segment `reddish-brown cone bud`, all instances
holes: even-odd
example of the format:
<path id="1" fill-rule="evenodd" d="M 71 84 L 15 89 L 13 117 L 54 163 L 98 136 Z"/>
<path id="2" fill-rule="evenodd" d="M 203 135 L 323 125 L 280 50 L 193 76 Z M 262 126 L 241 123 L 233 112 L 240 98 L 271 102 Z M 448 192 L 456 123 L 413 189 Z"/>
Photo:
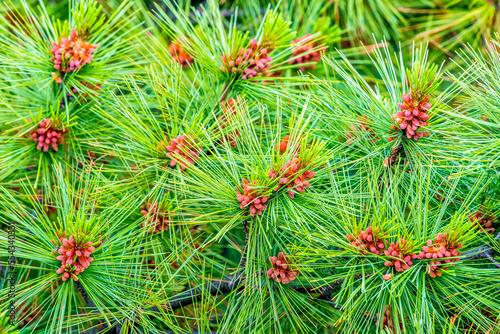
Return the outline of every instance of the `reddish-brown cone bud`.
<path id="1" fill-rule="evenodd" d="M 279 252 L 278 257 L 273 256 L 269 258 L 269 259 L 273 267 L 269 269 L 267 273 L 269 278 L 273 279 L 279 283 L 286 284 L 294 280 L 299 274 L 299 270 L 293 270 L 286 255 L 283 252 Z"/>
<path id="2" fill-rule="evenodd" d="M 243 210 L 247 206 L 249 206 L 251 216 L 261 215 L 268 205 L 266 203 L 270 197 L 262 195 L 262 191 L 254 189 L 252 188 L 256 187 L 256 180 L 253 181 L 253 185 L 245 179 L 242 180 L 243 193 L 236 186 L 237 200 L 241 203 L 239 208 Z"/>
<path id="3" fill-rule="evenodd" d="M 32 138 L 37 144 L 37 150 L 43 150 L 43 152 L 47 152 L 51 147 L 54 151 L 58 151 L 58 144 L 64 144 L 64 136 L 70 129 L 61 129 L 58 127 L 54 126 L 54 123 L 51 119 L 47 118 L 40 122 L 38 127 L 34 129 L 29 132 Z"/>
<path id="4" fill-rule="evenodd" d="M 302 41 L 310 38 L 311 34 L 307 34 L 300 38 L 297 38 L 290 43 L 295 46 L 292 50 L 293 55 L 296 56 L 288 61 L 289 64 L 318 63 L 321 59 L 321 55 L 326 51 L 326 47 L 317 50 L 313 50 L 318 44 L 312 40 L 300 45 Z M 314 64 L 310 64 L 308 65 L 299 67 L 299 71 L 304 71 L 307 69 L 314 69 L 316 65 Z"/>
<path id="5" fill-rule="evenodd" d="M 497 217 L 492 217 L 491 215 L 484 213 L 480 210 L 481 211 L 477 211 L 472 215 L 469 218 L 470 221 L 474 222 L 478 229 L 480 229 L 480 226 L 485 230 L 480 233 L 488 233 L 492 234 L 495 232 L 495 228 L 492 227 L 493 224 L 496 223 Z"/>
<path id="6" fill-rule="evenodd" d="M 166 212 L 163 212 L 158 209 L 158 203 L 153 204 L 148 202 L 146 206 L 141 206 L 141 214 L 147 218 L 146 221 L 141 224 L 141 227 L 147 230 L 147 233 L 158 233 L 167 230 L 169 226 L 170 222 L 170 214 Z"/>
<path id="7" fill-rule="evenodd" d="M 223 113 L 219 119 L 219 124 L 221 129 L 225 129 L 226 127 L 230 125 L 232 116 L 236 115 L 237 111 L 236 110 L 236 99 L 230 98 L 226 101 L 221 101 L 221 108 Z M 238 130 L 233 130 L 232 133 L 222 135 L 221 142 L 225 139 L 230 145 L 234 147 L 237 145 L 236 138 L 242 136 Z"/>
<path id="8" fill-rule="evenodd" d="M 422 247 L 423 251 L 418 256 L 419 259 L 434 259 L 429 264 L 427 271 L 431 277 L 442 276 L 442 271 L 448 269 L 448 267 L 442 267 L 442 265 L 451 264 L 449 265 L 454 266 L 453 262 L 458 261 L 458 256 L 462 253 L 458 250 L 463 246 L 453 238 L 451 238 L 449 232 L 444 233 L 446 234 L 441 233 L 437 234 L 435 240 L 427 240 L 427 246 Z"/>
<path id="9" fill-rule="evenodd" d="M 54 64 L 54 69 L 60 72 L 70 73 L 71 72 L 81 68 L 83 65 L 92 63 L 93 58 L 92 54 L 98 46 L 98 45 L 88 43 L 78 36 L 76 31 L 73 28 L 68 39 L 62 38 L 59 44 L 55 42 L 53 43 L 53 47 L 50 52 L 54 55 L 51 59 Z M 51 73 L 57 83 L 62 83 L 62 80 L 57 73 Z"/>
<path id="10" fill-rule="evenodd" d="M 170 162 L 170 166 L 173 167 L 178 164 L 183 172 L 189 164 L 194 164 L 194 160 L 196 160 L 199 156 L 199 149 L 195 146 L 191 137 L 187 137 L 184 133 L 183 135 L 179 135 L 176 139 L 171 139 L 170 145 L 166 146 L 162 143 L 159 144 L 159 148 L 166 148 L 166 157 L 171 159 Z M 165 137 L 167 142 L 169 138 Z"/>
<path id="11" fill-rule="evenodd" d="M 88 239 L 85 235 L 79 234 L 72 236 L 68 239 L 62 236 L 64 235 L 58 233 L 60 244 L 59 248 L 56 253 L 60 254 L 55 258 L 62 263 L 60 268 L 56 272 L 63 275 L 62 278 L 63 281 L 71 277 L 75 281 L 79 280 L 77 276 L 90 266 L 90 264 L 94 259 L 90 256 L 98 245 L 92 241 L 88 241 Z"/>
<path id="12" fill-rule="evenodd" d="M 272 59 L 267 53 L 271 51 L 262 44 L 258 44 L 256 39 L 252 39 L 246 49 L 242 49 L 237 53 L 229 55 L 223 55 L 221 58 L 223 64 L 220 68 L 222 72 L 235 73 L 241 73 L 241 78 L 245 80 L 260 76 L 266 72 L 266 70 L 270 68 Z"/>
<path id="13" fill-rule="evenodd" d="M 379 228 L 373 229 L 370 225 L 366 231 L 362 231 L 357 235 L 346 235 L 346 238 L 350 241 L 350 245 L 360 249 L 362 254 L 367 255 L 369 252 L 378 255 L 382 254 L 386 247 L 383 239 L 379 237 Z"/>
<path id="14" fill-rule="evenodd" d="M 371 128 L 369 124 L 372 122 L 364 115 L 357 118 L 357 123 L 353 124 L 348 132 L 345 133 L 347 139 L 346 144 L 350 146 L 361 137 L 368 137 L 371 142 L 375 143 L 379 138 L 375 133 L 372 127 Z"/>
<path id="15" fill-rule="evenodd" d="M 189 66 L 193 61 L 194 60 L 192 56 L 187 53 L 182 47 L 183 41 L 182 39 L 178 39 L 177 41 L 172 42 L 169 46 L 169 52 L 173 59 L 178 63 L 184 68 Z"/>
<path id="16" fill-rule="evenodd" d="M 397 272 L 402 272 L 410 268 L 413 264 L 412 260 L 416 259 L 419 256 L 416 254 L 410 254 L 411 250 L 411 246 L 408 244 L 408 240 L 404 239 L 399 239 L 395 245 L 392 241 L 389 248 L 383 252 L 384 254 L 389 257 L 384 264 L 387 266 L 393 266 Z"/>
<path id="17" fill-rule="evenodd" d="M 427 113 L 431 106 L 429 102 L 430 95 L 418 101 L 414 100 L 411 92 L 402 96 L 403 103 L 398 103 L 398 107 L 402 109 L 393 115 L 393 119 L 399 124 L 401 130 L 405 130 L 407 138 L 415 140 L 421 137 L 426 137 L 427 133 L 416 131 L 421 127 L 425 127 L 430 116 Z"/>

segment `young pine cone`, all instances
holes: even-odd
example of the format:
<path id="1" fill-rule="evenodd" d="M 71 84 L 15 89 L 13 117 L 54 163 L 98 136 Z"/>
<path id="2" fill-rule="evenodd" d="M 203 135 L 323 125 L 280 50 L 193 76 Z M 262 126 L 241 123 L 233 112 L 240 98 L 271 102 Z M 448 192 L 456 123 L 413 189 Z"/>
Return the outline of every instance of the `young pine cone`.
<path id="1" fill-rule="evenodd" d="M 90 241 L 86 243 L 82 236 L 78 235 L 75 237 L 71 236 L 67 239 L 61 236 L 59 239 L 62 245 L 60 245 L 57 251 L 60 255 L 55 258 L 63 263 L 61 266 L 56 272 L 59 274 L 63 274 L 62 280 L 66 281 L 67 278 L 71 277 L 74 281 L 78 281 L 78 274 L 82 272 L 89 267 L 91 262 L 94 260 L 90 255 L 95 251 L 94 242 Z"/>
<path id="2" fill-rule="evenodd" d="M 221 107 L 223 114 L 219 119 L 219 124 L 221 129 L 225 129 L 231 122 L 231 116 L 236 116 L 236 104 L 235 106 L 236 99 L 230 98 L 226 101 L 221 101 Z M 237 145 L 236 138 L 242 136 L 238 130 L 233 130 L 232 133 L 222 135 L 221 142 L 224 142 L 224 138 L 233 148 Z"/>
<path id="3" fill-rule="evenodd" d="M 307 34 L 300 38 L 297 38 L 291 42 L 292 45 L 296 45 L 292 50 L 293 55 L 299 57 L 291 59 L 287 62 L 290 64 L 316 63 L 320 61 L 322 53 L 326 52 L 326 47 L 318 50 L 312 50 L 317 46 L 314 41 L 310 41 L 300 45 L 301 41 L 305 40 L 310 38 L 311 34 Z M 304 71 L 307 69 L 313 69 L 317 66 L 314 64 L 310 64 L 310 65 L 298 67 L 300 71 Z"/>
<path id="4" fill-rule="evenodd" d="M 425 97 L 420 101 L 416 101 L 413 97 L 411 92 L 402 96 L 402 98 L 404 103 L 398 103 L 398 107 L 402 109 L 395 114 L 393 114 L 393 118 L 398 122 L 401 129 L 406 131 L 407 138 L 417 140 L 418 138 L 427 136 L 427 133 L 421 132 L 416 132 L 419 127 L 423 127 L 427 125 L 427 121 L 430 116 L 426 113 L 429 108 L 430 110 L 431 104 L 427 101 L 429 101 L 430 96 Z"/>
<path id="5" fill-rule="evenodd" d="M 77 32 L 72 28 L 69 39 L 62 38 L 60 43 L 53 42 L 53 47 L 50 51 L 53 56 L 51 59 L 54 64 L 54 68 L 60 72 L 64 72 L 68 73 L 80 68 L 86 63 L 90 64 L 93 59 L 93 55 L 92 54 L 99 45 L 94 44 L 90 44 L 78 37 Z M 55 73 L 51 73 L 57 83 L 62 83 L 61 77 Z"/>
<path id="6" fill-rule="evenodd" d="M 37 150 L 43 150 L 43 152 L 47 152 L 50 146 L 54 151 L 58 151 L 58 144 L 64 144 L 64 136 L 70 129 L 61 129 L 55 128 L 51 119 L 47 118 L 39 122 L 39 127 L 29 132 L 32 138 L 37 144 Z"/>
<path id="7" fill-rule="evenodd" d="M 179 38 L 179 40 L 172 42 L 169 46 L 169 52 L 173 59 L 178 63 L 184 68 L 189 66 L 193 61 L 193 57 L 186 52 L 182 47 L 183 40 Z"/>
<path id="8" fill-rule="evenodd" d="M 288 258 L 285 256 L 283 252 L 279 252 L 278 257 L 273 256 L 269 258 L 269 259 L 273 267 L 269 269 L 267 273 L 269 278 L 273 279 L 279 283 L 286 284 L 294 280 L 299 274 L 299 270 L 292 270 L 290 267 Z"/>
<path id="9" fill-rule="evenodd" d="M 392 256 L 384 263 L 386 267 L 387 266 L 394 266 L 397 272 L 402 272 L 405 270 L 410 268 L 413 264 L 412 259 L 415 259 L 419 256 L 416 254 L 408 254 L 411 250 L 408 244 L 408 240 L 404 239 L 399 239 L 395 245 L 392 241 L 390 246 L 387 250 L 383 251 L 386 256 Z"/>
<path id="10" fill-rule="evenodd" d="M 370 141 L 374 143 L 379 139 L 372 127 L 369 126 L 370 120 L 364 115 L 357 118 L 357 123 L 352 125 L 349 131 L 345 133 L 346 137 L 346 144 L 349 146 L 353 145 L 355 141 L 364 136 L 364 137 L 369 138 Z"/>
<path id="11" fill-rule="evenodd" d="M 437 260 L 430 263 L 427 272 L 431 277 L 442 276 L 442 270 L 448 269 L 448 267 L 442 267 L 443 264 L 449 263 L 454 266 L 453 262 L 458 261 L 458 258 L 451 259 L 450 257 L 458 257 L 461 253 L 458 249 L 462 248 L 462 244 L 458 244 L 458 242 L 450 237 L 449 232 L 444 233 L 439 233 L 434 240 L 427 240 L 427 246 L 422 247 L 423 251 L 418 256 L 419 259 L 432 259 Z"/>
<path id="12" fill-rule="evenodd" d="M 241 73 L 241 78 L 244 80 L 259 76 L 265 73 L 267 69 L 271 67 L 270 63 L 272 59 L 268 54 L 268 48 L 258 44 L 256 39 L 252 39 L 249 45 L 246 49 L 242 49 L 234 55 L 223 55 L 222 58 L 223 65 L 220 69 L 224 72 Z"/>
<path id="13" fill-rule="evenodd" d="M 147 233 L 159 233 L 168 229 L 170 223 L 169 214 L 164 212 L 161 212 L 158 208 L 158 203 L 153 204 L 148 202 L 146 206 L 142 206 L 141 214 L 146 217 L 150 216 L 146 221 L 141 224 L 141 227 L 147 230 Z"/>
<path id="14" fill-rule="evenodd" d="M 260 191 L 252 188 L 256 186 L 256 180 L 253 181 L 253 185 L 243 178 L 242 183 L 243 189 L 243 193 L 236 187 L 237 196 L 237 200 L 241 203 L 240 208 L 242 211 L 248 204 L 250 208 L 250 215 L 253 216 L 257 215 L 261 215 L 267 206 L 267 204 L 265 204 L 269 198 L 268 196 L 261 196 Z"/>
<path id="15" fill-rule="evenodd" d="M 351 245 L 360 249 L 362 254 L 367 255 L 369 251 L 374 254 L 379 255 L 385 250 L 385 245 L 383 240 L 378 238 L 377 233 L 378 235 L 379 229 L 377 228 L 373 229 L 370 225 L 366 231 L 361 231 L 356 238 L 350 235 L 346 235 L 346 238 L 350 241 L 350 245 Z"/>
<path id="16" fill-rule="evenodd" d="M 478 229 L 479 231 L 479 226 L 480 226 L 485 230 L 480 233 L 484 234 L 485 232 L 488 233 L 492 234 L 495 232 L 495 228 L 492 227 L 492 224 L 496 221 L 496 217 L 491 217 L 491 216 L 480 211 L 476 211 L 473 215 L 469 217 L 470 221 L 474 222 Z"/>
<path id="17" fill-rule="evenodd" d="M 167 154 L 166 152 L 166 157 L 171 159 L 170 166 L 173 167 L 178 163 L 183 172 L 187 167 L 186 163 L 192 165 L 197 158 L 199 158 L 198 148 L 196 148 L 191 139 L 184 134 L 183 135 L 179 135 L 176 139 L 172 139 L 170 145 L 166 146 Z"/>

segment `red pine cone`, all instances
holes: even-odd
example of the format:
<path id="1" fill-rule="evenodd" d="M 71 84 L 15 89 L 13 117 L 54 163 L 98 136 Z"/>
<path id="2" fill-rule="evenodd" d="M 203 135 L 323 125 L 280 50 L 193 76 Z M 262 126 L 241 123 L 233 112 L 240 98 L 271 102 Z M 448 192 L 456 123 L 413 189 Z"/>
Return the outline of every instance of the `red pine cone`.
<path id="1" fill-rule="evenodd" d="M 146 229 L 148 233 L 158 233 L 162 231 L 166 231 L 168 229 L 170 222 L 169 213 L 161 212 L 158 208 L 158 203 L 153 204 L 148 202 L 146 206 L 142 206 L 141 214 L 146 217 L 150 216 L 146 221 L 141 224 L 141 227 Z"/>
<path id="2" fill-rule="evenodd" d="M 242 182 L 243 190 L 243 194 L 236 186 L 237 198 L 240 203 L 241 201 L 240 208 L 243 210 L 248 204 L 250 208 L 250 215 L 255 217 L 255 214 L 261 215 L 267 206 L 266 202 L 268 201 L 269 197 L 260 195 L 258 190 L 251 188 L 256 186 L 256 180 L 253 181 L 253 185 L 243 178 Z"/>
<path id="3" fill-rule="evenodd" d="M 347 137 L 346 144 L 350 146 L 359 138 L 365 136 L 370 137 L 370 140 L 374 143 L 379 139 L 375 133 L 375 131 L 368 124 L 372 122 L 364 115 L 361 115 L 363 116 L 357 117 L 358 123 L 351 125 L 350 131 L 345 133 L 346 137 Z"/>
<path id="4" fill-rule="evenodd" d="M 256 39 L 252 39 L 246 49 L 242 49 L 234 55 L 224 55 L 221 57 L 223 64 L 220 68 L 222 72 L 241 73 L 241 78 L 244 80 L 253 78 L 263 74 L 271 65 L 272 58 L 268 54 L 268 49 L 258 44 Z"/>
<path id="5" fill-rule="evenodd" d="M 76 282 L 78 279 L 78 275 L 91 265 L 90 264 L 94 259 L 90 256 L 95 250 L 93 241 L 85 242 L 83 237 L 77 235 L 76 239 L 71 235 L 68 240 L 60 235 L 59 239 L 61 243 L 57 252 L 62 255 L 57 256 L 56 259 L 62 262 L 61 266 L 56 272 L 59 274 L 63 274 L 62 280 L 64 281 L 70 277 Z M 100 245 L 100 243 L 95 245 L 96 247 Z M 55 244 L 55 241 L 51 241 Z"/>
<path id="6" fill-rule="evenodd" d="M 178 163 L 183 172 L 187 166 L 185 162 L 180 160 L 179 157 L 181 157 L 190 164 L 194 164 L 194 160 L 196 160 L 199 156 L 198 149 L 192 143 L 189 137 L 184 134 L 179 136 L 175 139 L 171 139 L 171 144 L 166 147 L 167 151 L 166 156 L 171 159 L 170 166 L 174 167 Z M 167 136 L 166 138 L 167 142 L 168 140 Z"/>
<path id="7" fill-rule="evenodd" d="M 58 144 L 64 144 L 64 136 L 70 129 L 65 129 L 63 130 L 54 128 L 51 119 L 47 118 L 39 123 L 39 127 L 29 132 L 33 140 L 38 143 L 37 150 L 42 150 L 46 153 L 51 146 L 54 151 L 58 151 Z"/>
<path id="8" fill-rule="evenodd" d="M 394 266 L 397 272 L 402 272 L 407 269 L 411 267 L 413 263 L 411 260 L 416 258 L 419 256 L 416 254 L 408 254 L 411 250 L 408 244 L 408 240 L 404 239 L 399 239 L 395 245 L 392 241 L 389 248 L 383 252 L 386 254 L 384 255 L 394 257 L 383 263 L 387 266 Z"/>
<path id="9" fill-rule="evenodd" d="M 231 117 L 228 115 L 236 115 L 236 108 L 235 104 L 236 100 L 230 97 L 227 101 L 221 101 L 221 108 L 223 112 L 219 120 L 220 127 L 223 129 L 228 125 L 229 125 L 231 121 Z M 222 143 L 225 139 L 231 146 L 235 147 L 237 144 L 236 137 L 241 137 L 239 130 L 234 130 L 232 134 L 226 134 L 222 136 L 221 141 Z"/>
<path id="10" fill-rule="evenodd" d="M 99 45 L 87 43 L 77 36 L 76 30 L 72 28 L 69 39 L 62 38 L 60 43 L 53 42 L 53 47 L 50 52 L 55 56 L 50 59 L 54 62 L 54 69 L 59 71 L 68 73 L 80 68 L 86 63 L 90 64 L 93 59 L 93 55 L 92 54 Z M 52 73 L 52 75 L 58 83 L 62 83 L 62 79 L 55 73 Z"/>
<path id="11" fill-rule="evenodd" d="M 422 247 L 423 251 L 418 256 L 419 259 L 433 259 L 438 261 L 430 262 L 427 273 L 432 277 L 441 276 L 442 274 L 442 270 L 448 269 L 448 267 L 441 267 L 442 264 L 449 263 L 454 266 L 453 262 L 458 261 L 458 258 L 450 259 L 450 257 L 458 257 L 461 253 L 458 249 L 462 248 L 462 244 L 458 244 L 455 240 L 451 239 L 448 232 L 444 233 L 439 233 L 434 241 L 429 239 L 427 242 L 427 246 Z"/>
<path id="12" fill-rule="evenodd" d="M 307 34 L 300 38 L 297 38 L 291 42 L 292 45 L 296 45 L 292 50 L 293 56 L 300 56 L 297 58 L 291 59 L 287 62 L 290 64 L 300 64 L 314 62 L 319 62 L 321 59 L 321 55 L 326 51 L 326 47 L 319 50 L 313 51 L 317 44 L 313 41 L 310 41 L 302 45 L 298 45 L 304 40 L 310 38 L 311 34 Z M 298 67 L 300 71 L 304 71 L 307 69 L 313 69 L 317 66 L 314 64 L 310 64 L 310 65 Z"/>
<path id="13" fill-rule="evenodd" d="M 395 114 L 393 114 L 393 118 L 398 122 L 401 129 L 406 131 L 406 136 L 410 139 L 416 140 L 420 137 L 426 137 L 428 133 L 420 132 L 416 132 L 419 127 L 423 127 L 427 125 L 427 121 L 430 116 L 425 112 L 430 109 L 431 105 L 428 101 L 429 101 L 430 96 L 425 97 L 420 101 L 415 101 L 412 97 L 412 93 L 407 93 L 402 98 L 404 103 L 398 103 L 398 107 L 402 109 Z"/>
<path id="14" fill-rule="evenodd" d="M 299 270 L 292 270 L 289 264 L 287 256 L 283 252 L 279 252 L 278 257 L 273 256 L 268 258 L 273 266 L 269 269 L 267 273 L 269 278 L 274 279 L 278 283 L 286 284 L 294 280 L 299 274 Z"/>
<path id="15" fill-rule="evenodd" d="M 360 249 L 362 254 L 367 255 L 369 251 L 374 254 L 379 255 L 385 250 L 385 244 L 382 238 L 378 238 L 379 228 L 372 229 L 370 225 L 366 230 L 359 233 L 357 237 L 350 235 L 346 235 L 346 238 L 350 241 L 350 245 L 354 246 Z"/>
<path id="16" fill-rule="evenodd" d="M 287 162 L 284 166 L 280 168 L 278 174 L 272 169 L 269 170 L 268 175 L 271 178 L 279 178 L 279 185 L 274 191 L 278 190 L 284 186 L 288 189 L 288 194 L 290 198 L 294 199 L 294 194 L 293 189 L 300 193 L 304 193 L 306 188 L 310 187 L 310 183 L 308 180 L 314 178 L 315 172 L 307 170 L 303 170 L 307 167 L 298 159 L 300 158 L 296 157 L 291 160 Z"/>
<path id="17" fill-rule="evenodd" d="M 475 224 L 480 231 L 479 225 L 480 226 L 485 230 L 480 233 L 484 234 L 485 232 L 488 233 L 492 234 L 495 232 L 495 228 L 492 227 L 492 224 L 496 221 L 496 217 L 491 217 L 491 216 L 480 211 L 476 211 L 474 214 L 469 217 L 470 222 L 475 222 Z"/>
<path id="18" fill-rule="evenodd" d="M 184 68 L 189 66 L 193 61 L 193 57 L 192 57 L 183 49 L 181 45 L 183 42 L 182 38 L 177 40 L 177 41 L 172 42 L 169 46 L 169 52 L 174 60 L 178 63 Z"/>

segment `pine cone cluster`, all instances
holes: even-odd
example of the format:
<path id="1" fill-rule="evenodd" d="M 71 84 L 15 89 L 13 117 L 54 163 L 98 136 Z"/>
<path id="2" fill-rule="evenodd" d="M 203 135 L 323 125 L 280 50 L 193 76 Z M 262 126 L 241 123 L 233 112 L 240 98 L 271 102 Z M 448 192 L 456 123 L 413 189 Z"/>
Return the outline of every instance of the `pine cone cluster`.
<path id="1" fill-rule="evenodd" d="M 147 233 L 159 233 L 168 229 L 170 222 L 169 214 L 164 212 L 160 211 L 158 207 L 158 203 L 153 204 L 148 202 L 146 206 L 141 206 L 141 214 L 145 216 L 145 217 L 149 217 L 146 221 L 141 224 L 141 227 L 147 230 Z"/>
<path id="2" fill-rule="evenodd" d="M 224 114 L 219 118 L 220 126 L 223 130 L 231 121 L 230 115 L 236 115 L 236 108 L 235 104 L 236 100 L 230 97 L 227 101 L 221 101 L 221 108 Z M 235 130 L 230 134 L 226 134 L 221 138 L 221 142 L 225 140 L 233 147 L 237 146 L 236 137 L 241 137 L 239 130 Z"/>
<path id="3" fill-rule="evenodd" d="M 426 112 L 430 109 L 431 105 L 428 101 L 431 96 L 427 96 L 419 101 L 415 100 L 412 96 L 412 92 L 402 96 L 403 102 L 405 103 L 398 103 L 398 107 L 402 109 L 395 114 L 393 114 L 393 118 L 399 123 L 400 129 L 405 130 L 407 138 L 416 140 L 420 137 L 426 137 L 428 133 L 420 132 L 416 132 L 418 128 L 426 126 L 429 116 Z"/>
<path id="4" fill-rule="evenodd" d="M 63 274 L 62 279 L 64 281 L 70 277 L 75 281 L 79 280 L 77 276 L 90 266 L 90 264 L 94 259 L 90 256 L 100 244 L 100 243 L 93 246 L 91 245 L 95 244 L 91 241 L 86 242 L 84 235 L 76 235 L 76 237 L 70 236 L 68 239 L 59 234 L 57 234 L 62 245 L 58 245 L 53 239 L 51 242 L 60 248 L 57 251 L 60 255 L 55 258 L 63 263 L 61 266 L 56 272 L 59 274 Z"/>
<path id="5" fill-rule="evenodd" d="M 190 139 L 184 133 L 183 135 L 179 135 L 176 139 L 172 139 L 170 144 L 166 148 L 168 152 L 166 156 L 171 159 L 170 166 L 173 167 L 178 163 L 183 172 L 187 166 L 185 162 L 193 165 L 195 160 L 199 157 L 198 149 L 194 147 Z M 179 157 L 181 157 L 186 161 L 182 161 Z"/>
<path id="6" fill-rule="evenodd" d="M 367 252 L 374 253 L 372 254 L 378 255 L 382 254 L 385 249 L 385 245 L 383 240 L 378 237 L 379 232 L 379 228 L 373 229 L 370 225 L 365 231 L 361 231 L 357 236 L 347 235 L 346 234 L 346 238 L 350 241 L 350 245 L 351 245 L 360 249 L 362 254 L 367 255 Z"/>
<path id="7" fill-rule="evenodd" d="M 394 322 L 392 314 L 390 305 L 386 305 L 384 309 L 384 312 L 382 320 L 382 328 L 387 329 L 392 333 L 396 333 L 395 323 Z M 399 319 L 399 324 L 400 330 L 396 332 L 401 332 L 403 329 L 401 321 L 401 319 Z M 377 316 L 380 317 L 380 313 L 377 313 Z"/>
<path id="8" fill-rule="evenodd" d="M 351 125 L 350 131 L 345 133 L 346 137 L 347 137 L 346 144 L 350 146 L 359 138 L 364 136 L 368 136 L 373 143 L 379 139 L 375 132 L 369 125 L 370 121 L 365 114 L 357 118 L 358 123 Z"/>
<path id="9" fill-rule="evenodd" d="M 304 40 L 310 38 L 311 34 L 307 34 L 302 37 L 297 38 L 291 42 L 292 45 L 296 45 L 292 50 L 293 55 L 299 57 L 288 60 L 289 64 L 300 64 L 314 62 L 318 62 L 321 60 L 321 56 L 326 50 L 326 48 L 322 48 L 321 50 L 312 51 L 316 47 L 316 43 L 314 41 L 310 41 L 302 45 L 298 45 Z M 298 67 L 300 71 L 304 71 L 307 69 L 313 69 L 317 66 L 314 64 L 310 64 L 310 65 Z"/>
<path id="10" fill-rule="evenodd" d="M 169 46 L 169 52 L 173 59 L 178 63 L 184 68 L 189 66 L 193 61 L 194 60 L 180 45 L 184 42 L 180 39 L 177 41 L 172 42 Z"/>
<path id="11" fill-rule="evenodd" d="M 298 155 L 292 159 L 293 160 L 288 161 L 285 165 L 281 167 L 277 174 L 273 169 L 270 169 L 267 176 L 273 179 L 279 178 L 279 182 L 278 187 L 273 190 L 276 191 L 282 187 L 286 187 L 288 189 L 288 194 L 290 198 L 294 198 L 294 190 L 300 193 L 304 193 L 306 188 L 310 187 L 310 183 L 309 180 L 313 178 L 315 174 L 315 171 L 304 170 L 307 166 L 299 160 Z"/>
<path id="12" fill-rule="evenodd" d="M 433 259 L 438 261 L 430 262 L 427 272 L 431 277 L 442 276 L 442 271 L 449 268 L 440 266 L 445 263 L 449 263 L 454 266 L 453 262 L 458 261 L 458 258 L 450 259 L 450 257 L 458 257 L 461 253 L 458 249 L 462 248 L 462 244 L 459 244 L 449 236 L 449 232 L 444 233 L 439 233 L 434 240 L 427 240 L 427 246 L 422 247 L 423 251 L 418 255 L 418 259 Z"/>
<path id="13" fill-rule="evenodd" d="M 51 119 L 47 118 L 39 122 L 39 127 L 29 132 L 33 140 L 38 143 L 37 146 L 37 150 L 43 150 L 43 152 L 47 152 L 51 146 L 54 151 L 58 151 L 58 144 L 64 144 L 64 136 L 70 129 L 58 129 L 58 127 L 55 127 Z"/>
<path id="14" fill-rule="evenodd" d="M 266 72 L 267 69 L 271 67 L 272 58 L 267 54 L 270 50 L 262 45 L 258 44 L 256 39 L 252 39 L 246 49 L 242 49 L 234 55 L 223 55 L 221 59 L 224 65 L 219 68 L 224 72 L 241 73 L 241 78 L 244 80 L 259 76 Z"/>
<path id="15" fill-rule="evenodd" d="M 272 264 L 272 268 L 268 269 L 268 278 L 274 279 L 278 283 L 286 284 L 294 280 L 299 274 L 299 270 L 293 270 L 290 266 L 289 261 L 286 255 L 282 252 L 280 252 L 277 257 L 273 256 L 268 258 Z"/>
<path id="16" fill-rule="evenodd" d="M 258 190 L 251 188 L 256 187 L 256 180 L 253 181 L 253 185 L 243 178 L 242 183 L 243 189 L 243 193 L 236 187 L 237 196 L 237 200 L 241 203 L 240 205 L 240 209 L 244 209 L 248 204 L 250 208 L 250 215 L 253 216 L 257 215 L 261 215 L 267 206 L 266 202 L 268 201 L 269 197 L 260 195 Z"/>
<path id="17" fill-rule="evenodd" d="M 476 211 L 474 214 L 469 217 L 469 219 L 472 223 L 473 221 L 479 230 L 480 225 L 484 231 L 481 232 L 482 234 L 487 233 L 493 234 L 495 232 L 495 228 L 492 227 L 492 225 L 495 221 L 497 217 L 491 217 L 490 215 L 486 214 L 485 214 L 481 211 Z"/>
<path id="18" fill-rule="evenodd" d="M 92 54 L 99 45 L 87 43 L 77 36 L 76 30 L 72 28 L 69 39 L 62 38 L 60 43 L 53 42 L 53 47 L 50 51 L 54 57 L 51 58 L 54 64 L 54 69 L 55 69 L 61 72 L 69 73 L 77 69 L 79 69 L 86 63 L 90 64 L 93 59 L 93 55 Z M 62 79 L 55 73 L 52 73 L 52 75 L 58 83 L 62 83 Z"/>
<path id="19" fill-rule="evenodd" d="M 408 244 L 408 240 L 404 239 L 399 239 L 395 245 L 392 241 L 390 246 L 387 250 L 383 251 L 386 256 L 391 256 L 392 258 L 385 262 L 385 266 L 394 266 L 397 272 L 402 272 L 405 270 L 410 268 L 413 264 L 412 259 L 415 259 L 419 256 L 416 254 L 410 254 L 411 248 Z"/>

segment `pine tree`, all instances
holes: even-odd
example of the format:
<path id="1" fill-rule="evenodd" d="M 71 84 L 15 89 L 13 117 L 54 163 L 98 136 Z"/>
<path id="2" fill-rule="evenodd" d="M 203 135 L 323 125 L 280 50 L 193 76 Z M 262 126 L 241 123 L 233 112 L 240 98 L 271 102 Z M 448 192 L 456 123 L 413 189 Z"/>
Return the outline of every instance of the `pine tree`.
<path id="1" fill-rule="evenodd" d="M 499 37 L 493 37 L 497 6 L 491 1 L 423 1 L 299 1 L 173 2 L 69 0 L 57 2 L 20 0 L 2 4 L 0 18 L 0 213 L 1 307 L 0 330 L 8 333 L 500 333 L 500 239 L 498 162 L 500 142 Z M 477 36 L 478 30 L 487 38 L 484 43 Z"/>

